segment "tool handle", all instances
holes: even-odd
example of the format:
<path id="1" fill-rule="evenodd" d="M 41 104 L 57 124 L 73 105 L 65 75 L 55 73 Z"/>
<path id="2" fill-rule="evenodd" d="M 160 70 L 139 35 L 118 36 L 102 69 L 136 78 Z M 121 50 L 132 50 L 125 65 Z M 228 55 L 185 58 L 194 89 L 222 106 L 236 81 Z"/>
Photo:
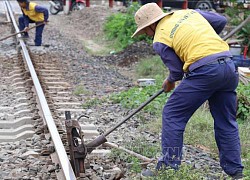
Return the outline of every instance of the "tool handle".
<path id="1" fill-rule="evenodd" d="M 2 41 L 9 38 L 21 33 L 26 32 L 24 30 L 22 31 L 20 31 L 16 33 L 12 34 L 1 39 L 0 40 L 1 41 Z"/>
<path id="2" fill-rule="evenodd" d="M 124 123 L 134 115 L 140 111 L 142 109 L 153 100 L 157 97 L 164 92 L 164 89 L 162 89 L 156 93 L 152 96 L 145 102 L 142 104 L 130 114 L 127 116 L 119 123 L 114 127 L 110 129 L 102 135 L 106 136 L 105 137 L 115 130 L 121 125 Z"/>
<path id="3" fill-rule="evenodd" d="M 240 23 L 237 27 L 232 30 L 232 31 L 222 38 L 224 41 L 231 37 L 232 36 L 239 30 L 247 23 L 250 21 L 250 14 L 245 20 Z"/>
<path id="4" fill-rule="evenodd" d="M 8 36 L 1 39 L 0 40 L 1 41 L 2 41 L 9 38 L 21 33 L 22 33 L 26 32 L 23 30 L 18 32 L 17 32 Z M 44 24 L 44 22 L 39 24 L 38 24 L 29 28 L 29 30 L 30 30 L 39 26 L 43 24 Z"/>

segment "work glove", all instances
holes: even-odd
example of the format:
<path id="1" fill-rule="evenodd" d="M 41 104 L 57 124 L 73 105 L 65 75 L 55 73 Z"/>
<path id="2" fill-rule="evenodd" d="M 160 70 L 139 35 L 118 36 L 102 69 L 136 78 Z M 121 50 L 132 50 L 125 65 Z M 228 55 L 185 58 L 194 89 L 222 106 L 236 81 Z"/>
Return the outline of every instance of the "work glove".
<path id="1" fill-rule="evenodd" d="M 162 85 L 163 90 L 164 88 L 164 92 L 167 92 L 165 93 L 169 92 L 175 88 L 175 82 L 169 82 L 168 79 L 165 79 Z"/>

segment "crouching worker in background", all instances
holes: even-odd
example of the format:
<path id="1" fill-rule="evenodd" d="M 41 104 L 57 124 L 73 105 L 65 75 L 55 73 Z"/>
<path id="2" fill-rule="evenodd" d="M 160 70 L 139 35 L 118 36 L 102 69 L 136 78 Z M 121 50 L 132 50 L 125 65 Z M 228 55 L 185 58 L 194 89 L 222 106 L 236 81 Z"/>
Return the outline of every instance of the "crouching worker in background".
<path id="1" fill-rule="evenodd" d="M 29 23 L 34 23 L 39 26 L 36 27 L 36 31 L 35 38 L 34 42 L 35 42 L 34 46 L 41 46 L 42 42 L 42 35 L 45 24 L 47 24 L 49 15 L 48 10 L 45 8 L 36 4 L 37 3 L 30 2 L 27 0 L 17 0 L 18 3 L 21 8 L 23 15 L 19 17 L 19 27 L 20 31 L 25 31 L 24 35 L 23 33 L 23 38 L 29 38 L 28 32 L 29 30 Z"/>

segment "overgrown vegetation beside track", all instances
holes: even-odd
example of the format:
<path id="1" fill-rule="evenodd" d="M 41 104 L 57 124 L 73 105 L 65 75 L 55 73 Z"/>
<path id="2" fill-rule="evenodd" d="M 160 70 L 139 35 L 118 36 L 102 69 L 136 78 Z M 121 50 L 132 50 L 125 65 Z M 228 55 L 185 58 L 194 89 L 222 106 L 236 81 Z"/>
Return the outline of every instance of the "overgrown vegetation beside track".
<path id="1" fill-rule="evenodd" d="M 104 31 L 108 39 L 114 41 L 114 45 L 117 50 L 120 50 L 125 48 L 135 42 L 143 40 L 150 42 L 152 41 L 151 39 L 145 36 L 140 36 L 133 38 L 131 38 L 132 34 L 134 33 L 136 29 L 136 25 L 134 21 L 134 16 L 135 12 L 139 9 L 140 5 L 137 3 L 133 3 L 127 10 L 125 13 L 117 13 L 110 16 L 107 20 L 104 26 Z"/>
<path id="2" fill-rule="evenodd" d="M 238 102 L 238 106 L 237 117 L 240 122 L 240 123 L 249 122 L 250 122 L 250 84 L 246 85 L 243 85 L 241 82 L 238 86 L 237 91 Z"/>
<path id="3" fill-rule="evenodd" d="M 158 58 L 149 58 L 152 60 L 147 59 L 142 61 L 138 63 L 137 68 L 141 70 L 137 72 L 137 77 L 150 77 L 156 79 L 156 86 L 140 87 L 134 87 L 127 91 L 112 95 L 110 98 L 116 103 L 120 103 L 126 108 L 136 108 L 140 104 L 144 102 L 151 95 L 161 88 L 161 84 L 165 76 L 163 75 L 165 70 L 162 63 L 156 60 Z M 208 108 L 203 106 L 197 110 L 190 120 L 186 128 L 185 135 L 184 143 L 199 147 L 202 147 L 209 151 L 217 158 L 217 149 L 214 137 L 213 120 L 210 113 Z M 237 89 L 239 106 L 238 111 L 238 117 L 240 134 L 242 146 L 242 156 L 244 160 L 245 170 L 246 179 L 250 177 L 250 140 L 248 135 L 250 128 L 250 117 L 249 113 L 250 105 L 249 107 L 250 97 L 250 86 L 245 86 L 240 83 Z M 155 119 L 153 119 L 144 126 L 144 129 L 140 129 L 143 131 L 147 130 L 153 133 L 160 133 L 161 129 L 161 111 L 167 98 L 171 95 L 169 94 L 165 95 L 161 95 L 144 109 L 144 112 L 156 115 L 155 116 Z M 171 172 L 171 169 L 169 172 L 160 174 L 158 179 L 167 178 L 171 178 L 198 179 L 202 177 L 202 172 L 198 172 L 186 165 L 182 165 L 184 169 L 180 172 L 176 173 Z M 152 152 L 152 144 L 149 144 L 141 139 L 139 141 L 144 143 L 144 150 L 140 152 L 136 147 L 129 145 L 129 148 L 133 150 L 146 156 L 147 154 L 142 152 Z M 158 148 L 154 149 L 154 153 L 160 152 L 160 146 L 156 146 Z M 149 67 L 154 67 L 154 69 L 158 69 L 160 71 L 151 71 Z M 147 66 L 144 65 L 145 60 L 147 62 Z"/>
<path id="4" fill-rule="evenodd" d="M 233 26 L 237 26 L 245 19 L 250 15 L 250 11 L 247 9 L 242 8 L 241 5 L 237 5 L 230 7 L 226 8 L 225 15 L 226 13 L 229 17 L 230 18 L 228 24 Z M 242 45 L 248 47 L 248 55 L 250 55 L 250 40 L 249 42 L 250 36 L 250 23 L 248 23 L 237 33 L 236 34 L 237 39 L 241 39 L 243 40 Z"/>

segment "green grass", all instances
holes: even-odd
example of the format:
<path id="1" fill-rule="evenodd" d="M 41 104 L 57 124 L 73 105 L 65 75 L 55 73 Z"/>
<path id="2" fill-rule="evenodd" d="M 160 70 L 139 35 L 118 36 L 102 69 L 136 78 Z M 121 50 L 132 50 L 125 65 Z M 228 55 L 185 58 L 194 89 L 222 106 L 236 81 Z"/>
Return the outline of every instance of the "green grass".
<path id="1" fill-rule="evenodd" d="M 89 99 L 85 100 L 83 104 L 82 105 L 83 108 L 89 108 L 94 107 L 103 103 L 106 102 L 106 98 L 101 98 L 103 99 L 97 98 L 92 98 L 94 99 Z"/>
<path id="2" fill-rule="evenodd" d="M 147 178 L 147 180 L 183 180 L 201 180 L 203 176 L 201 172 L 197 170 L 192 168 L 192 166 L 186 165 L 181 165 L 179 170 L 177 171 L 176 171 L 172 169 L 165 170 L 161 171 L 157 174 L 157 177 L 151 178 Z"/>
<path id="3" fill-rule="evenodd" d="M 114 103 L 118 103 L 122 104 L 123 107 L 130 109 L 134 109 L 138 108 L 141 104 L 148 100 L 151 96 L 158 92 L 161 88 L 161 85 L 159 80 L 156 80 L 156 85 L 154 86 L 147 86 L 142 88 L 140 87 L 134 87 L 126 91 L 119 93 L 113 94 L 110 96 L 110 100 Z M 146 111 L 150 113 L 151 114 L 159 114 L 161 111 L 162 106 L 165 104 L 167 98 L 169 97 L 170 93 L 167 94 L 163 93 L 156 98 L 150 103 L 145 107 L 144 106 L 143 111 Z"/>
<path id="4" fill-rule="evenodd" d="M 152 119 L 151 120 L 149 123 L 144 124 L 139 127 L 141 131 L 142 131 L 146 129 L 150 132 L 152 132 L 154 134 L 159 134 L 160 131 L 161 133 L 162 125 L 162 119 L 160 114 L 156 115 L 159 116 Z"/>
<path id="5" fill-rule="evenodd" d="M 210 113 L 207 109 L 201 108 L 199 108 L 192 117 L 187 125 L 185 132 L 184 139 L 184 144 L 189 144 L 193 146 L 205 147 L 205 149 L 210 151 L 212 156 L 218 159 L 218 152 L 214 136 L 213 121 L 213 120 Z M 244 179 L 250 179 L 250 140 L 249 136 L 250 128 L 250 123 L 248 122 L 244 122 L 246 123 L 239 124 L 239 130 L 241 142 L 243 164 L 245 167 L 244 171 L 245 177 Z M 159 120 L 154 120 L 146 125 L 145 126 L 147 131 L 150 131 L 155 133 L 159 133 L 161 128 L 161 119 L 157 119 Z M 191 177 L 189 173 L 187 173 L 185 179 L 189 179 Z M 180 175 L 176 174 L 176 178 L 178 179 Z M 165 177 L 163 173 L 162 175 L 163 177 L 167 178 L 168 176 Z"/>
<path id="6" fill-rule="evenodd" d="M 151 178 L 146 178 L 149 179 L 155 179 L 159 180 L 174 179 L 178 180 L 181 179 L 195 179 L 200 180 L 202 176 L 202 173 L 195 169 L 191 166 L 186 164 L 183 164 L 178 172 L 171 169 L 158 172 L 157 177 Z M 157 156 L 159 156 L 160 148 L 160 142 L 155 143 L 149 142 L 143 137 L 139 136 L 139 138 L 132 142 L 126 142 L 125 145 L 126 148 L 147 157 L 157 159 L 156 155 Z M 124 161 L 130 164 L 129 167 L 130 175 L 129 177 L 133 179 L 137 179 L 131 177 L 136 176 L 132 174 L 140 173 L 143 169 L 141 165 L 140 166 L 141 161 L 137 158 L 130 155 L 122 151 L 118 150 L 112 150 L 110 157 L 114 159 L 120 158 L 120 160 Z"/>
<path id="7" fill-rule="evenodd" d="M 137 77 L 140 78 L 153 78 L 158 77 L 162 80 L 163 80 L 167 77 L 168 71 L 166 67 L 162 62 L 162 61 L 159 56 L 153 56 L 148 58 L 140 60 L 136 66 Z"/>
<path id="8" fill-rule="evenodd" d="M 242 154 L 243 158 L 248 156 L 250 157 L 250 140 L 249 136 L 250 128 L 250 122 L 247 122 L 239 124 L 239 130 L 241 142 L 241 146 Z M 249 160 L 250 163 L 250 158 Z M 250 171 L 250 166 L 249 169 Z"/>
<path id="9" fill-rule="evenodd" d="M 187 124 L 184 136 L 184 143 L 186 144 L 190 144 L 196 146 L 204 146 L 208 148 L 212 152 L 217 152 L 217 149 L 214 137 L 214 130 L 213 123 L 213 119 L 209 111 L 205 108 L 200 107 L 197 111 L 196 111 Z"/>
<path id="10" fill-rule="evenodd" d="M 92 93 L 91 92 L 87 90 L 86 89 L 83 85 L 79 85 L 76 87 L 75 88 L 73 92 L 73 94 L 78 96 L 82 94 L 88 95 Z"/>
<path id="11" fill-rule="evenodd" d="M 243 163 L 245 167 L 244 172 L 244 176 L 245 174 L 244 180 L 250 180 L 250 152 L 244 157 L 243 162 Z"/>
<path id="12" fill-rule="evenodd" d="M 184 139 L 184 144 L 189 144 L 193 146 L 197 146 L 202 147 L 211 152 L 211 156 L 218 159 L 218 152 L 214 137 L 213 120 L 211 116 L 209 111 L 205 108 L 201 106 L 195 113 L 192 117 L 187 125 L 185 132 Z M 199 170 L 195 169 L 184 163 L 180 168 L 180 170 L 175 172 L 176 171 L 169 170 L 159 173 L 157 177 L 153 178 L 156 180 L 167 179 L 196 179 L 200 179 L 204 178 L 207 174 L 206 169 Z M 160 146 L 160 141 L 153 143 L 146 141 L 146 139 L 140 136 L 132 142 L 126 143 L 126 148 L 150 158 L 156 158 L 160 156 L 161 149 Z M 239 124 L 239 130 L 241 139 L 242 149 L 242 154 L 243 164 L 245 167 L 244 171 L 245 177 L 244 179 L 250 179 L 250 153 L 249 149 L 250 145 L 249 135 L 250 125 L 249 123 Z M 161 118 L 156 117 L 146 124 L 141 126 L 140 131 L 148 131 L 158 135 L 161 130 Z M 129 155 L 125 155 L 123 152 L 123 157 L 124 161 L 129 162 L 133 164 L 130 168 L 130 172 L 135 172 L 139 173 L 141 169 L 139 167 L 139 160 L 135 160 Z M 216 176 L 223 180 L 223 174 L 217 174 Z"/>
<path id="13" fill-rule="evenodd" d="M 213 126 L 213 120 L 210 113 L 205 109 L 201 107 L 196 111 L 187 124 L 184 136 L 184 143 L 196 146 L 204 146 L 208 148 L 213 152 L 217 152 L 217 149 L 216 144 L 214 139 Z M 142 127 L 144 128 L 155 134 L 161 132 L 162 124 L 161 114 L 158 114 L 159 117 L 157 117 L 147 124 L 146 124 Z"/>
<path id="14" fill-rule="evenodd" d="M 138 153 L 149 158 L 157 158 L 156 156 L 159 152 L 160 154 L 160 142 L 154 142 L 154 143 L 147 141 L 145 137 L 142 137 L 141 135 L 137 135 L 138 139 L 136 139 L 132 142 L 130 141 L 125 143 L 125 146 L 126 148 Z"/>

